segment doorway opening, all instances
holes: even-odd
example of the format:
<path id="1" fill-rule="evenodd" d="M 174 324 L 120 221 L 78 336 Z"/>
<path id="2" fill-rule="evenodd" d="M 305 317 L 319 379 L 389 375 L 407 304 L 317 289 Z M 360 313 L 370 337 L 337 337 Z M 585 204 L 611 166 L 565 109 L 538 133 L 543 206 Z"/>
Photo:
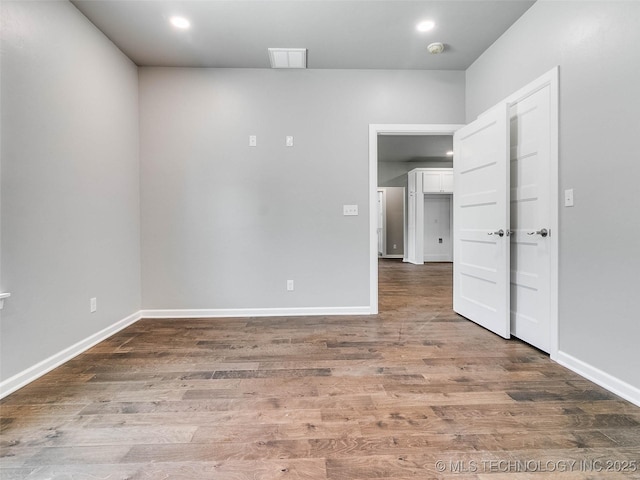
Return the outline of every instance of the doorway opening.
<path id="1" fill-rule="evenodd" d="M 394 145 L 398 148 L 410 149 L 419 143 L 415 138 L 412 143 L 409 137 L 420 137 L 431 136 L 433 141 L 437 137 L 443 137 L 450 136 L 464 125 L 452 124 L 371 124 L 369 128 L 369 136 L 370 222 L 370 310 L 372 314 L 378 313 L 378 259 L 380 255 L 380 247 L 385 248 L 384 242 L 379 240 L 382 234 L 386 240 L 389 232 L 379 233 L 379 188 L 407 188 L 404 184 L 394 185 L 392 180 L 396 179 L 397 183 L 401 183 L 398 177 L 403 176 L 402 182 L 406 176 L 399 174 L 394 176 L 394 168 L 397 174 L 397 166 L 384 170 L 383 174 L 387 187 L 381 186 L 379 179 L 379 172 L 378 165 L 380 153 L 385 153 L 385 149 L 394 151 Z M 402 258 L 406 258 L 407 248 L 407 223 L 406 219 L 403 223 L 403 241 Z M 407 193 L 404 194 L 405 201 L 404 216 L 408 215 L 406 204 Z M 399 258 L 398 247 L 398 242 L 396 242 L 396 252 L 392 254 Z M 402 144 L 405 139 L 406 147 L 397 147 Z M 390 254 L 388 240 L 386 253 Z M 436 162 L 430 166 L 439 166 Z"/>
<path id="2" fill-rule="evenodd" d="M 405 250 L 406 196 L 406 188 L 402 186 L 387 186 L 378 188 L 378 257 L 388 259 L 403 259 Z"/>

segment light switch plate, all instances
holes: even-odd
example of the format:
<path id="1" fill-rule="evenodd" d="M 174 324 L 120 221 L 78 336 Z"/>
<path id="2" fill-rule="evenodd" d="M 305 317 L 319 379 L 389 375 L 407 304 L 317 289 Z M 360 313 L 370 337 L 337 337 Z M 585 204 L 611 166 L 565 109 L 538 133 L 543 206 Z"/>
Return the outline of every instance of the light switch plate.
<path id="1" fill-rule="evenodd" d="M 357 216 L 358 214 L 358 205 L 343 205 L 343 215 L 346 216 Z"/>
<path id="2" fill-rule="evenodd" d="M 286 136 L 286 146 L 289 147 L 293 147 L 294 145 L 294 137 L 292 136 Z"/>
<path id="3" fill-rule="evenodd" d="M 565 207 L 573 207 L 574 205 L 574 200 L 573 189 L 568 189 L 564 191 L 564 203 Z"/>
<path id="4" fill-rule="evenodd" d="M 257 136 L 253 135 L 250 135 L 249 138 L 249 146 L 252 147 L 256 147 L 257 145 Z"/>

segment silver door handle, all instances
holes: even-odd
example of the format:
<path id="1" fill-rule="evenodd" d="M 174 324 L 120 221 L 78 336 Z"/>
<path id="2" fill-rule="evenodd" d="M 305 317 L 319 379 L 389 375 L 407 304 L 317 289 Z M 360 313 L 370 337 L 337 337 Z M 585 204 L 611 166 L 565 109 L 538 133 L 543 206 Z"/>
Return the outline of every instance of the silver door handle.
<path id="1" fill-rule="evenodd" d="M 527 235 L 535 235 L 537 234 L 543 236 L 541 237 L 546 237 L 549 235 L 549 231 L 545 228 L 540 229 L 542 230 L 532 232 L 528 232 Z"/>
<path id="2" fill-rule="evenodd" d="M 503 229 L 498 230 L 500 231 L 493 232 L 489 232 L 488 235 L 497 235 L 501 237 L 503 237 L 505 233 Z"/>

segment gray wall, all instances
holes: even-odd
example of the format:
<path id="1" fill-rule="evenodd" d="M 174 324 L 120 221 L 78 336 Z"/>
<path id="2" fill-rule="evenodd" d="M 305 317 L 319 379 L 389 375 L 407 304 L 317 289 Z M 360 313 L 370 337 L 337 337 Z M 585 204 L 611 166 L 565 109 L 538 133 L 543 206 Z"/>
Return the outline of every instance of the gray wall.
<path id="1" fill-rule="evenodd" d="M 640 148 L 637 139 L 640 128 L 640 47 L 640 2 L 554 2 L 538 1 L 519 21 L 466 71 L 467 120 L 472 120 L 481 112 L 556 65 L 560 65 L 560 190 L 575 188 L 575 207 L 560 209 L 559 347 L 562 351 L 640 389 L 640 357 L 638 353 L 640 296 L 640 214 Z"/>
<path id="2" fill-rule="evenodd" d="M 20 2 L 2 1 L 1 113 L 1 244 L 2 266 L 1 289 L 13 295 L 5 303 L 1 324 L 1 376 L 3 380 L 35 364 L 139 310 L 140 306 L 139 165 L 138 161 L 137 68 L 74 7 L 66 2 Z M 98 312 L 89 314 L 89 297 L 98 297 Z"/>
<path id="3" fill-rule="evenodd" d="M 464 117 L 464 72 L 321 70 L 290 71 L 237 69 L 140 68 L 140 88 L 142 195 L 142 292 L 144 309 L 239 308 L 363 306 L 369 305 L 368 123 L 460 123 Z M 342 204 L 359 204 L 360 216 L 342 217 Z M 285 135 L 295 136 L 295 147 L 285 148 Z M 248 135 L 257 135 L 258 147 L 248 148 Z M 286 279 L 295 279 L 295 292 L 286 292 Z"/>
<path id="4" fill-rule="evenodd" d="M 453 164 L 452 160 L 448 158 L 444 158 L 439 161 L 434 160 L 428 161 L 406 161 L 378 162 L 378 187 L 408 187 L 408 180 L 407 173 L 416 168 L 452 168 Z"/>

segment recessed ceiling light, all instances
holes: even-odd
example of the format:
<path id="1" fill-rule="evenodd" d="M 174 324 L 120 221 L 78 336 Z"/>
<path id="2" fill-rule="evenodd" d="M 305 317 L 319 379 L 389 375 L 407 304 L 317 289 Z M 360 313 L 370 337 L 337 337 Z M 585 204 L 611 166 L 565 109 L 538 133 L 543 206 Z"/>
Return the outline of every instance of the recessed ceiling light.
<path id="1" fill-rule="evenodd" d="M 190 22 L 186 18 L 177 16 L 175 16 L 170 18 L 170 23 L 175 27 L 181 29 L 186 29 L 190 27 Z"/>
<path id="2" fill-rule="evenodd" d="M 446 154 L 448 156 L 453 156 L 454 154 L 454 152 L 452 151 L 447 151 Z"/>
<path id="3" fill-rule="evenodd" d="M 430 20 L 426 21 L 423 21 L 419 23 L 416 27 L 417 30 L 421 32 L 426 32 L 432 30 L 435 26 L 435 22 L 434 22 Z"/>

